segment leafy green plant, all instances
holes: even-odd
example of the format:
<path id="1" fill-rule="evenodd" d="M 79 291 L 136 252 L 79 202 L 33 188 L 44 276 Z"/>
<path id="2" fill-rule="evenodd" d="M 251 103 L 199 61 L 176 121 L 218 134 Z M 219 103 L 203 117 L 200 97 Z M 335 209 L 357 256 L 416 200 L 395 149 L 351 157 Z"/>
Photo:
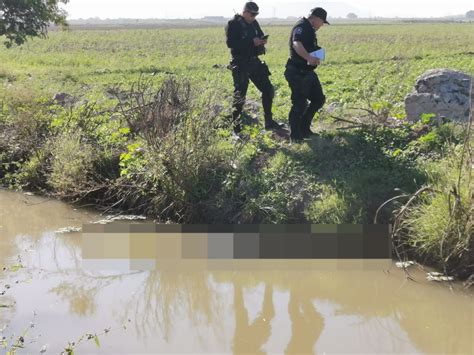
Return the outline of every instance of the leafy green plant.
<path id="1" fill-rule="evenodd" d="M 59 8 L 59 2 L 65 3 L 69 0 L 50 0 L 46 2 L 38 0 L 22 1 L 15 1 L 5 0 L 0 3 L 0 11 L 1 15 L 0 28 L 0 36 L 6 36 L 7 40 L 4 43 L 7 48 L 11 47 L 13 43 L 19 45 L 24 43 L 28 37 L 39 36 L 45 37 L 49 23 L 66 25 L 65 17 L 66 13 Z"/>

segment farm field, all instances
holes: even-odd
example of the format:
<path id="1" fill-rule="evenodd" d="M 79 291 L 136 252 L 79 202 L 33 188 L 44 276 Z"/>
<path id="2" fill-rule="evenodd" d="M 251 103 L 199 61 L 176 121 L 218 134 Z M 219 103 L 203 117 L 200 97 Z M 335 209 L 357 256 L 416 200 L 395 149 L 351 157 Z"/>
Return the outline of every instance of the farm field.
<path id="1" fill-rule="evenodd" d="M 109 87 L 135 82 L 140 73 L 150 76 L 157 82 L 172 74 L 189 79 L 197 84 L 216 88 L 226 96 L 231 96 L 232 82 L 230 72 L 225 67 L 229 60 L 229 52 L 225 44 L 224 29 L 219 27 L 208 28 L 51 32 L 47 40 L 33 40 L 22 47 L 9 50 L 0 49 L 0 76 L 4 81 L 1 91 L 5 91 L 9 84 L 34 89 L 46 97 L 58 92 L 66 92 L 83 97 L 101 98 Z M 390 24 L 386 25 L 345 25 L 325 26 L 318 34 L 318 41 L 328 51 L 327 60 L 318 70 L 329 103 L 334 102 L 348 104 L 360 102 L 368 93 L 381 100 L 394 92 L 394 87 L 401 86 L 395 98 L 398 104 L 411 89 L 417 77 L 430 68 L 445 68 L 458 69 L 470 73 L 474 72 L 474 24 Z M 264 31 L 270 35 L 266 56 L 262 57 L 270 67 L 273 83 L 277 90 L 276 107 L 277 118 L 285 119 L 289 108 L 289 89 L 283 75 L 284 67 L 288 54 L 288 38 L 291 27 L 263 27 Z M 249 99 L 257 99 L 255 91 L 250 91 Z"/>

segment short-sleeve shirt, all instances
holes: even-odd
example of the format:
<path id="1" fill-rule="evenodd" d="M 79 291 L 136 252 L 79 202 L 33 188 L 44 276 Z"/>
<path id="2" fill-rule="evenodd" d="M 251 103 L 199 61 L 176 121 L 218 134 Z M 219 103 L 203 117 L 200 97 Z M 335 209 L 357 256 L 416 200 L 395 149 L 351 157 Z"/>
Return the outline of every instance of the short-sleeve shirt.
<path id="1" fill-rule="evenodd" d="M 289 45 L 290 57 L 288 63 L 291 63 L 292 65 L 301 69 L 313 70 L 317 67 L 308 65 L 306 60 L 297 54 L 297 53 L 293 47 L 293 41 L 301 42 L 308 53 L 310 53 L 319 49 L 320 49 L 317 42 L 316 32 L 307 18 L 304 17 L 296 23 L 291 32 L 289 41 Z"/>

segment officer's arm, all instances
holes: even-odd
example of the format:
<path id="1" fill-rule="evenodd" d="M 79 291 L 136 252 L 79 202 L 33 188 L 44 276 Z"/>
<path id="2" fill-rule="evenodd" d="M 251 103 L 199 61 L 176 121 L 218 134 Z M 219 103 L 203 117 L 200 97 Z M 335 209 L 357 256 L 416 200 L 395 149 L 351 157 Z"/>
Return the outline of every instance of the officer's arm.
<path id="1" fill-rule="evenodd" d="M 226 43 L 229 48 L 240 50 L 246 50 L 251 48 L 254 46 L 253 39 L 242 39 L 241 31 L 241 27 L 239 23 L 235 22 L 230 22 L 226 30 L 227 39 Z"/>
<path id="2" fill-rule="evenodd" d="M 298 55 L 308 61 L 310 56 L 309 54 L 303 45 L 302 42 L 298 41 L 293 41 L 293 47 Z"/>
<path id="3" fill-rule="evenodd" d="M 254 24 L 256 28 L 257 32 L 257 36 L 261 38 L 262 37 L 264 36 L 263 30 L 261 28 L 258 22 L 256 21 L 255 20 Z"/>
<path id="4" fill-rule="evenodd" d="M 293 41 L 293 47 L 298 55 L 306 60 L 309 64 L 314 65 L 319 65 L 320 63 L 319 59 L 311 56 L 307 51 L 303 45 L 302 42 L 298 41 Z"/>

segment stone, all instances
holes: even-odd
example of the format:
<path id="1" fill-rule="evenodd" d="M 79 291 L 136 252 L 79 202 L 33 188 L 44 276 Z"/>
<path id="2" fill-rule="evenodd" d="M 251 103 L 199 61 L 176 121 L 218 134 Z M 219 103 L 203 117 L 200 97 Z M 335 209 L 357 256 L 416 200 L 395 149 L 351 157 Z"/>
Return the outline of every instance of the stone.
<path id="1" fill-rule="evenodd" d="M 471 89 L 473 83 L 472 76 L 460 71 L 445 69 L 434 69 L 426 72 L 417 79 L 415 86 L 414 91 L 405 97 L 405 107 L 408 121 L 417 122 L 423 114 L 434 114 L 435 118 L 439 120 L 443 118 L 454 121 L 461 122 L 468 122 L 474 96 Z"/>
<path id="2" fill-rule="evenodd" d="M 68 93 L 60 92 L 61 93 L 56 93 L 53 97 L 53 101 L 54 101 L 61 106 L 66 107 L 70 107 L 74 105 L 78 100 L 78 99 Z"/>

